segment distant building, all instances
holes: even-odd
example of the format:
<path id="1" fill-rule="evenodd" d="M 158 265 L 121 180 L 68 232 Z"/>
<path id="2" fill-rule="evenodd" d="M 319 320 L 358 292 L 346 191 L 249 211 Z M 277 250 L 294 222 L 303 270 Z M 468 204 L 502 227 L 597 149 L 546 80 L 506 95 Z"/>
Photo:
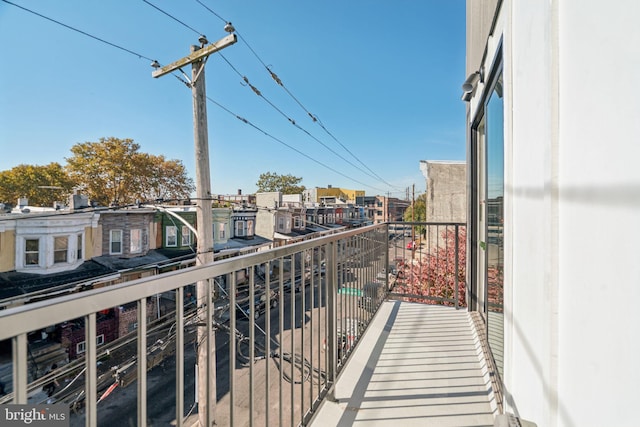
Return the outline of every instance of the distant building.
<path id="1" fill-rule="evenodd" d="M 314 203 L 334 203 L 337 201 L 341 201 L 347 203 L 356 203 L 356 199 L 359 197 L 364 197 L 366 191 L 362 190 L 356 190 L 333 187 L 330 185 L 326 188 L 316 187 L 311 189 L 307 189 L 303 194 L 304 201 Z"/>
<path id="2" fill-rule="evenodd" d="M 465 222 L 467 205 L 466 192 L 467 179 L 466 172 L 466 163 L 462 161 L 438 161 L 422 160 L 420 163 L 420 169 L 426 180 L 426 222 Z"/>

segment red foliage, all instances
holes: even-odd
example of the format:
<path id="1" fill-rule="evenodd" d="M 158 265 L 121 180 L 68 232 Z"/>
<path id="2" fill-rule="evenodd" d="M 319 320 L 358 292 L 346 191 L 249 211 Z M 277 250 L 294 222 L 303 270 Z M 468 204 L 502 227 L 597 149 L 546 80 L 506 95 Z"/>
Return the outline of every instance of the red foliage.
<path id="1" fill-rule="evenodd" d="M 503 271 L 502 267 L 496 266 L 490 266 L 487 270 L 487 295 L 489 307 L 489 310 L 495 312 L 503 312 Z"/>
<path id="2" fill-rule="evenodd" d="M 466 306 L 466 227 L 458 227 L 458 263 L 456 272 L 455 244 L 456 238 L 455 227 L 447 227 L 446 231 L 442 232 L 437 245 L 426 252 L 416 251 L 413 259 L 408 260 L 399 267 L 398 282 L 394 291 L 398 293 L 404 293 L 408 295 L 413 295 L 417 297 L 406 297 L 408 301 L 422 302 L 452 306 L 455 305 L 455 281 L 457 275 L 458 283 L 458 300 L 460 306 Z M 431 297 L 435 299 L 425 299 L 417 296 Z"/>

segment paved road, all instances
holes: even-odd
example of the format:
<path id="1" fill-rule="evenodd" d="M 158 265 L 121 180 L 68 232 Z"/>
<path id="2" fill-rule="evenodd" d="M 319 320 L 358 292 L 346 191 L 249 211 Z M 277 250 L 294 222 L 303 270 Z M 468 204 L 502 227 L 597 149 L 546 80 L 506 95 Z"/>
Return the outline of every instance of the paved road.
<path id="1" fill-rule="evenodd" d="M 305 294 L 294 292 L 296 313 L 295 331 L 293 345 L 291 338 L 291 294 L 286 292 L 279 306 L 270 310 L 270 331 L 271 351 L 279 355 L 279 342 L 285 355 L 282 362 L 277 358 L 262 358 L 253 364 L 254 376 L 254 386 L 265 391 L 255 393 L 254 417 L 265 417 L 267 408 L 265 371 L 269 370 L 269 392 L 276 404 L 276 408 L 269 408 L 269 417 L 277 426 L 281 411 L 277 404 L 280 388 L 280 375 L 301 379 L 300 369 L 288 362 L 287 354 L 303 354 L 317 366 L 321 357 L 324 362 L 324 350 L 321 346 L 322 340 L 318 332 L 324 325 L 324 302 L 318 300 L 318 289 L 324 289 L 323 282 L 316 278 L 314 287 L 307 286 Z M 175 422 L 175 357 L 171 356 L 147 373 L 148 426 L 167 426 Z M 135 381 L 126 387 L 117 387 L 98 406 L 98 426 L 136 426 L 137 387 Z M 230 415 L 229 404 L 230 365 L 229 334 L 220 329 L 216 334 L 218 425 L 228 425 Z M 234 350 L 236 368 L 234 378 L 235 423 L 241 425 L 248 421 L 249 411 L 249 361 L 241 355 L 249 355 L 248 338 L 235 345 L 240 352 Z M 290 416 L 300 419 L 299 405 L 309 400 L 311 381 L 305 381 L 306 397 L 298 397 L 302 385 L 285 381 L 281 382 L 284 399 L 282 419 L 289 425 Z M 185 413 L 192 409 L 195 395 L 195 348 L 192 342 L 185 346 L 184 376 Z M 265 355 L 259 350 L 265 346 L 266 317 L 263 313 L 255 322 L 256 357 Z M 237 319 L 236 329 L 242 336 L 249 337 L 250 323 L 248 319 Z M 84 412 L 71 414 L 71 426 L 84 426 Z M 311 293 L 314 289 L 314 311 L 310 310 Z M 284 314 L 282 335 L 279 326 L 280 314 Z M 310 331 L 314 334 L 313 350 L 309 341 Z M 302 334 L 307 334 L 305 339 L 306 347 L 301 348 Z M 301 309 L 303 296 L 306 309 L 304 315 Z M 312 387 L 318 388 L 317 374 Z"/>
<path id="2" fill-rule="evenodd" d="M 217 401 L 217 425 L 229 425 L 231 414 L 230 407 L 233 398 L 234 425 L 248 425 L 250 413 L 264 425 L 264 419 L 268 417 L 268 425 L 278 425 L 282 419 L 284 425 L 298 424 L 302 416 L 300 407 L 307 407 L 318 394 L 323 382 L 326 369 L 325 352 L 325 300 L 324 295 L 325 281 L 314 275 L 314 286 L 307 286 L 304 293 L 295 291 L 293 301 L 291 293 L 285 292 L 277 307 L 269 311 L 270 326 L 267 334 L 266 322 L 267 316 L 261 315 L 255 322 L 256 356 L 260 356 L 251 364 L 245 356 L 249 354 L 248 348 L 250 323 L 249 319 L 238 319 L 236 326 L 240 339 L 231 353 L 229 334 L 223 330 L 216 331 Z M 167 426 L 175 422 L 175 358 L 171 356 L 148 373 L 148 426 Z M 126 387 L 118 387 L 98 405 L 98 426 L 136 426 L 137 387 L 135 381 Z M 374 280 L 379 270 L 384 267 L 384 262 L 378 259 L 366 261 L 351 268 L 351 272 L 340 280 L 342 286 L 362 286 L 363 281 Z M 184 386 L 185 416 L 192 408 L 195 397 L 195 350 L 193 342 L 185 346 L 185 382 Z M 354 319 L 347 322 L 367 322 L 372 315 L 358 307 L 356 295 L 342 295 L 338 296 L 338 317 L 342 319 Z M 84 426 L 84 413 L 71 415 L 71 426 Z M 268 339 L 270 343 L 270 350 L 276 357 L 264 357 L 263 350 Z M 343 324 L 338 327 L 353 337 L 354 326 Z M 230 354 L 236 365 L 230 378 Z M 304 369 L 311 363 L 317 370 Z M 248 381 L 253 370 L 253 384 Z M 229 391 L 233 379 L 233 396 Z M 392 245 L 391 250 L 399 250 L 398 246 Z M 280 331 L 280 318 L 284 326 Z M 292 306 L 295 310 L 292 323 Z M 282 395 L 282 407 L 278 404 Z M 254 398 L 250 399 L 252 388 Z M 279 358 L 281 350 L 284 358 Z M 303 301 L 305 310 L 301 310 Z"/>

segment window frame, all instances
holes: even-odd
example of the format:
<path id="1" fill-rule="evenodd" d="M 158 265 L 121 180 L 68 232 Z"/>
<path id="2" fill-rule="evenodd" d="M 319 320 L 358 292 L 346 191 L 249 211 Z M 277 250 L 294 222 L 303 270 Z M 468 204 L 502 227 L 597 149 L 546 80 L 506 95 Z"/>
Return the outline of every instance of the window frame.
<path id="1" fill-rule="evenodd" d="M 109 232 L 109 255 L 118 255 L 123 254 L 123 248 L 124 244 L 123 239 L 124 234 L 122 229 L 111 229 Z M 119 240 L 114 240 L 114 234 L 119 234 Z M 114 250 L 114 244 L 119 244 L 119 250 Z"/>
<path id="2" fill-rule="evenodd" d="M 236 237 L 246 237 L 246 221 L 244 220 L 237 220 L 235 223 L 235 233 Z"/>
<path id="3" fill-rule="evenodd" d="M 41 237 L 35 238 L 24 238 L 24 257 L 23 259 L 24 263 L 24 267 L 39 267 L 41 258 L 40 253 L 41 255 Z M 34 241 L 38 243 L 37 244 L 38 249 L 36 251 L 27 249 L 30 241 Z M 29 262 L 28 257 L 33 254 L 36 254 L 35 262 Z"/>
<path id="4" fill-rule="evenodd" d="M 165 226 L 165 247 L 177 247 L 178 245 L 178 231 L 177 226 L 173 225 L 167 225 L 169 226 Z"/>
<path id="5" fill-rule="evenodd" d="M 53 236 L 53 264 L 61 264 L 68 263 L 69 259 L 69 235 L 61 235 L 59 236 Z M 63 248 L 58 248 L 58 242 L 64 242 Z"/>
<path id="6" fill-rule="evenodd" d="M 222 240 L 227 239 L 227 232 L 226 234 L 227 223 L 225 222 L 220 222 L 222 223 L 218 223 L 218 240 Z"/>
<path id="7" fill-rule="evenodd" d="M 143 235 L 142 229 L 138 228 L 130 229 L 130 239 L 129 250 L 131 254 L 139 253 L 143 253 L 143 239 L 142 235 Z M 135 236 L 137 233 L 137 237 Z"/>
<path id="8" fill-rule="evenodd" d="M 76 260 L 81 262 L 84 258 L 84 243 L 83 234 L 80 233 L 80 234 L 75 235 L 77 236 L 76 241 Z"/>
<path id="9" fill-rule="evenodd" d="M 81 341 L 76 344 L 76 354 L 78 355 L 86 352 L 86 341 Z M 96 346 L 99 346 L 104 344 L 105 343 L 105 339 L 104 334 L 101 334 L 96 336 Z"/>
<path id="10" fill-rule="evenodd" d="M 181 228 L 181 246 L 191 246 L 191 232 L 188 226 L 184 225 Z"/>

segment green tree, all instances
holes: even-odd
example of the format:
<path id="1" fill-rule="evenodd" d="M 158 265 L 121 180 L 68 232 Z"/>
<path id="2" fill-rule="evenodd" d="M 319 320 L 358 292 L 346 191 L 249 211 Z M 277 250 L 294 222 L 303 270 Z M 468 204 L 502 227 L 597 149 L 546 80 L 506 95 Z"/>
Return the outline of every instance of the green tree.
<path id="1" fill-rule="evenodd" d="M 406 210 L 404 214 L 404 221 L 411 222 L 409 221 L 422 222 L 426 221 L 426 192 L 417 196 L 414 203 L 411 204 Z"/>
<path id="2" fill-rule="evenodd" d="M 54 201 L 66 202 L 76 184 L 59 163 L 53 162 L 45 166 L 21 164 L 9 170 L 0 172 L 0 202 L 15 205 L 19 197 L 24 197 L 28 198 L 29 204 L 33 206 L 53 206 Z"/>
<path id="3" fill-rule="evenodd" d="M 416 197 L 415 202 L 405 210 L 403 218 L 405 222 L 422 222 L 426 221 L 426 193 L 422 193 Z M 426 230 L 424 226 L 415 226 L 415 233 L 418 235 L 423 235 Z"/>
<path id="4" fill-rule="evenodd" d="M 192 180 L 186 176 L 185 168 L 179 160 L 167 160 L 162 156 L 156 156 L 139 152 L 140 146 L 131 139 L 110 138 L 102 138 L 97 142 L 78 143 L 71 148 L 72 156 L 67 159 L 67 170 L 72 178 L 79 184 L 90 199 L 106 206 L 112 203 L 120 205 L 134 204 L 137 200 L 148 201 L 160 198 L 171 199 L 181 199 L 189 197 L 194 188 Z"/>
<path id="5" fill-rule="evenodd" d="M 140 168 L 148 172 L 140 177 L 141 181 L 141 188 L 138 198 L 141 200 L 153 200 L 162 199 L 166 200 L 175 199 L 187 199 L 195 189 L 194 180 L 187 176 L 185 166 L 178 160 L 168 160 L 162 155 L 158 156 L 147 154 L 142 154 L 140 160 Z"/>
<path id="6" fill-rule="evenodd" d="M 296 177 L 292 175 L 281 175 L 271 172 L 267 172 L 261 174 L 256 185 L 258 188 L 257 192 L 274 192 L 278 191 L 284 194 L 300 194 L 305 190 L 305 186 L 298 184 L 302 181 L 302 177 Z"/>

